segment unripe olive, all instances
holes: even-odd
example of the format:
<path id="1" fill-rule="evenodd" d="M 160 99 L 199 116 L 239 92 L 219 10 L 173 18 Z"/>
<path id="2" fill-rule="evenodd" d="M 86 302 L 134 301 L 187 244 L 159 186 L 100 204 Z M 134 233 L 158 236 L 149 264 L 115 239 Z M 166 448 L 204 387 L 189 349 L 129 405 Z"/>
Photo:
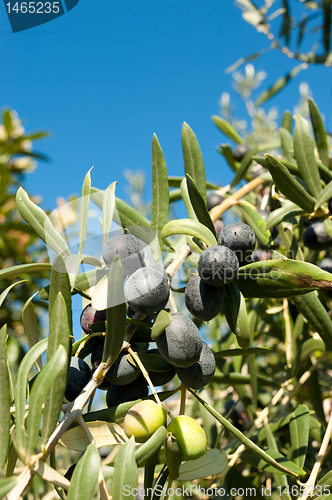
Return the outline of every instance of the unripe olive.
<path id="1" fill-rule="evenodd" d="M 136 442 L 143 443 L 149 439 L 159 427 L 166 426 L 167 416 L 163 408 L 154 401 L 150 400 L 146 400 L 136 404 L 129 410 L 124 419 L 123 426 L 124 431 L 128 437 L 134 436 Z"/>
<path id="2" fill-rule="evenodd" d="M 202 456 L 206 453 L 207 443 L 207 438 L 201 426 L 192 418 L 186 415 L 180 415 L 172 420 L 171 422 L 167 427 L 167 433 L 173 433 L 175 436 L 180 446 L 184 460 L 195 460 Z"/>

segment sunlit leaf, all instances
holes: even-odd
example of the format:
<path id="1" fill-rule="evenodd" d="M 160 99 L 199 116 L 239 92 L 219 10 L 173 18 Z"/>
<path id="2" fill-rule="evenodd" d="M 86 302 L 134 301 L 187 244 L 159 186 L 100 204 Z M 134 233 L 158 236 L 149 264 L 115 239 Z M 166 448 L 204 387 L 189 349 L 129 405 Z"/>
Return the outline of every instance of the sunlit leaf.
<path id="1" fill-rule="evenodd" d="M 10 406 L 9 377 L 7 362 L 6 351 L 7 329 L 5 324 L 0 330 L 0 378 L 1 382 L 0 389 L 0 412 L 1 416 L 0 423 L 0 469 L 3 468 L 7 459 L 7 453 L 9 448 L 11 420 L 10 410 Z"/>
<path id="2" fill-rule="evenodd" d="M 24 329 L 25 334 L 27 338 L 28 344 L 30 348 L 37 344 L 39 340 L 39 326 L 35 315 L 32 301 L 35 296 L 38 292 L 28 299 L 24 305 L 22 315 L 22 321 Z M 39 372 L 42 368 L 42 362 L 40 357 L 36 362 L 36 366 Z"/>
<path id="3" fill-rule="evenodd" d="M 171 235 L 182 234 L 186 234 L 197 238 L 204 242 L 208 246 L 212 246 L 218 244 L 216 239 L 209 229 L 199 222 L 188 219 L 179 219 L 167 223 L 162 232 L 162 238 L 164 239 Z"/>
<path id="4" fill-rule="evenodd" d="M 206 200 L 206 182 L 205 169 L 202 154 L 196 137 L 194 133 L 187 123 L 184 122 L 182 129 L 182 145 L 184 161 L 185 173 L 189 174 L 194 181 L 204 200 Z"/>
<path id="5" fill-rule="evenodd" d="M 231 329 L 236 336 L 238 343 L 242 349 L 248 349 L 250 342 L 250 335 L 248 319 L 246 307 L 244 298 L 242 294 L 235 284 L 232 282 L 224 286 L 227 292 L 227 296 L 225 296 L 224 305 L 224 309 L 225 315 Z"/>
<path id="6" fill-rule="evenodd" d="M 123 500 L 123 494 L 130 500 L 134 500 L 135 496 L 132 489 L 136 488 L 138 479 L 138 471 L 135 456 L 135 442 L 133 436 L 126 444 L 121 447 L 116 456 L 114 465 L 113 484 L 113 500 Z"/>
<path id="7" fill-rule="evenodd" d="M 234 142 L 238 144 L 242 144 L 243 140 L 242 139 L 238 133 L 230 123 L 226 120 L 216 115 L 212 116 L 212 118 L 213 122 L 221 132 Z"/>
<path id="8" fill-rule="evenodd" d="M 215 228 L 209 213 L 207 209 L 206 203 L 197 187 L 195 182 L 188 173 L 186 174 L 187 186 L 191 204 L 193 208 L 198 221 L 200 222 L 208 228 L 209 228 L 212 233 L 216 238 L 216 233 Z"/>
<path id="9" fill-rule="evenodd" d="M 69 489 L 67 499 L 70 500 L 91 500 L 97 487 L 99 470 L 101 463 L 100 455 L 94 443 L 89 444 L 84 453 L 78 462 L 74 470 Z"/>
<path id="10" fill-rule="evenodd" d="M 255 103 L 255 106 L 258 107 L 281 91 L 302 69 L 306 69 L 302 62 L 294 68 L 283 76 L 277 79 L 277 81 L 267 89 L 261 93 Z"/>
<path id="11" fill-rule="evenodd" d="M 317 198 L 322 189 L 318 166 L 317 168 L 314 148 L 315 146 L 314 141 L 310 134 L 309 125 L 306 119 L 299 115 L 294 116 L 296 123 L 294 133 L 294 153 L 297 164 L 302 176 L 312 195 Z"/>
<path id="12" fill-rule="evenodd" d="M 65 241 L 55 229 L 46 213 L 41 208 L 31 201 L 28 195 L 24 189 L 20 187 L 17 192 L 16 197 L 16 203 L 21 215 L 26 222 L 34 229 L 37 234 L 46 244 L 48 246 L 57 253 L 66 256 L 71 254 Z"/>
<path id="13" fill-rule="evenodd" d="M 108 186 L 106 190 L 103 198 L 102 209 L 102 245 L 104 246 L 108 240 L 112 224 L 115 206 L 115 189 L 117 182 L 115 181 Z"/>
<path id="14" fill-rule="evenodd" d="M 119 444 L 123 444 L 129 440 L 126 435 L 121 426 L 114 423 L 97 421 L 93 422 L 89 422 L 86 424 L 95 442 L 96 447 L 99 448 L 103 446 L 111 446 Z M 87 438 L 81 427 L 77 425 L 78 426 L 72 427 L 61 436 L 61 444 L 67 448 L 78 451 L 85 451 L 89 443 Z"/>
<path id="15" fill-rule="evenodd" d="M 161 234 L 162 229 L 168 220 L 169 204 L 169 188 L 166 164 L 162 149 L 156 135 L 154 134 L 152 142 L 152 194 L 151 217 L 151 225 L 158 235 L 159 248 L 156 248 L 156 245 L 152 245 L 151 249 L 154 257 L 158 260 L 160 258 L 163 245 Z"/>
<path id="16" fill-rule="evenodd" d="M 80 255 L 83 250 L 85 244 L 87 232 L 88 225 L 89 211 L 90 193 L 91 189 L 91 180 L 90 173 L 93 167 L 92 167 L 86 175 L 83 183 L 81 199 L 80 200 L 80 211 L 79 234 L 79 244 L 78 251 Z"/>
<path id="17" fill-rule="evenodd" d="M 157 452 L 158 452 L 160 448 L 164 443 L 166 435 L 166 428 L 161 425 L 154 433 L 150 438 L 135 451 L 135 458 L 138 466 L 143 465 L 143 463 Z"/>
<path id="18" fill-rule="evenodd" d="M 289 220 L 290 221 L 295 221 L 295 217 L 296 217 L 305 213 L 301 208 L 300 209 L 296 203 L 286 202 L 279 208 L 273 211 L 269 214 L 268 219 L 266 223 L 266 229 L 270 229 L 275 226 L 281 223 L 280 222 Z"/>
<path id="19" fill-rule="evenodd" d="M 303 468 L 306 456 L 309 439 L 309 408 L 305 405 L 299 405 L 292 414 L 292 416 L 289 424 L 291 443 L 293 454 L 293 461 L 298 467 Z"/>
<path id="20" fill-rule="evenodd" d="M 252 207 L 244 203 L 240 205 L 240 207 L 244 221 L 252 228 L 256 236 L 264 246 L 273 245 L 273 242 L 271 234 L 269 230 L 265 229 L 266 225 L 266 221 L 263 218 L 259 212 Z"/>
<path id="21" fill-rule="evenodd" d="M 266 155 L 267 161 L 267 167 L 269 170 L 277 187 L 288 199 L 296 204 L 305 211 L 311 213 L 313 209 L 315 202 L 314 198 L 310 195 L 307 192 L 299 182 L 293 177 L 285 166 L 275 158 L 269 155 Z"/>
<path id="22" fill-rule="evenodd" d="M 34 448 L 36 444 L 38 437 L 42 412 L 42 406 L 51 387 L 66 365 L 68 360 L 68 356 L 64 347 L 60 345 L 52 357 L 47 363 L 34 382 L 31 392 L 29 402 L 29 410 L 27 418 L 27 434 L 26 449 L 27 457 L 30 457 L 34 452 Z"/>
<path id="23" fill-rule="evenodd" d="M 172 319 L 171 315 L 167 312 L 163 310 L 158 313 L 158 314 L 155 320 L 151 333 L 151 339 L 154 341 L 165 329 L 170 323 Z"/>
<path id="24" fill-rule="evenodd" d="M 327 136 L 324 124 L 320 113 L 315 102 L 309 96 L 308 101 L 310 117 L 315 137 L 316 143 L 321 161 L 325 166 L 329 168 L 329 160 L 328 147 Z"/>

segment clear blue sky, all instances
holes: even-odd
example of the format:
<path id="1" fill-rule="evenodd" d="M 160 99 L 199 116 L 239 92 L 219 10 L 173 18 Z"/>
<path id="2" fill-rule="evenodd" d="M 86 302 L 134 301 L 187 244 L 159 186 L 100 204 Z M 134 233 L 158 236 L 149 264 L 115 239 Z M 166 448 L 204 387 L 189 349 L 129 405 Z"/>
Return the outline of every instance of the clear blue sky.
<path id="1" fill-rule="evenodd" d="M 37 144 L 39 150 L 49 155 L 52 160 L 50 164 L 39 163 L 37 171 L 26 179 L 28 190 L 43 197 L 43 207 L 55 208 L 55 198 L 81 192 L 81 186 L 85 174 L 93 165 L 92 180 L 94 186 L 104 189 L 114 180 L 118 180 L 117 195 L 123 196 L 124 179 L 122 173 L 123 169 L 145 170 L 147 174 L 147 198 L 151 198 L 151 184 L 150 179 L 152 134 L 156 133 L 163 149 L 170 175 L 181 175 L 183 171 L 181 143 L 181 126 L 185 120 L 196 133 L 204 157 L 208 179 L 224 184 L 231 180 L 231 172 L 214 148 L 219 142 L 228 142 L 214 126 L 210 117 L 219 111 L 218 101 L 222 92 L 231 90 L 231 78 L 224 70 L 241 56 L 248 55 L 267 45 L 267 40 L 244 21 L 231 0 L 81 0 L 74 9 L 54 21 L 32 29 L 15 34 L 11 32 L 4 5 L 0 5 L 0 41 L 2 49 L 1 64 L 1 105 L 16 109 L 25 122 L 26 130 L 45 129 L 52 132 L 52 137 Z M 298 86 L 302 80 L 308 81 L 319 108 L 327 115 L 327 127 L 331 129 L 331 69 L 315 67 L 301 73 L 293 83 L 279 96 L 270 101 L 266 106 L 277 105 L 281 111 L 287 107 L 292 109 L 298 98 Z M 256 69 L 269 72 L 264 85 L 271 83 L 279 76 L 293 67 L 293 63 L 276 51 L 254 61 Z"/>

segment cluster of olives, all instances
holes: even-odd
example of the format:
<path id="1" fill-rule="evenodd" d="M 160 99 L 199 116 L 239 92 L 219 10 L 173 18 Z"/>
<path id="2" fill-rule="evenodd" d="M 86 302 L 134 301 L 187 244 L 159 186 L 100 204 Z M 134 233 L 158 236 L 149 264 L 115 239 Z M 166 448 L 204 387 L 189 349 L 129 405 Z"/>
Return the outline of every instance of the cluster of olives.
<path id="1" fill-rule="evenodd" d="M 192 315 L 197 318 L 204 321 L 209 321 L 219 314 L 222 308 L 224 299 L 224 286 L 234 280 L 238 273 L 239 267 L 251 262 L 251 258 L 256 242 L 255 232 L 245 223 L 237 222 L 225 226 L 220 232 L 218 239 L 218 245 L 212 246 L 203 251 L 198 260 L 198 275 L 193 276 L 188 282 L 185 292 L 185 303 L 187 308 Z"/>

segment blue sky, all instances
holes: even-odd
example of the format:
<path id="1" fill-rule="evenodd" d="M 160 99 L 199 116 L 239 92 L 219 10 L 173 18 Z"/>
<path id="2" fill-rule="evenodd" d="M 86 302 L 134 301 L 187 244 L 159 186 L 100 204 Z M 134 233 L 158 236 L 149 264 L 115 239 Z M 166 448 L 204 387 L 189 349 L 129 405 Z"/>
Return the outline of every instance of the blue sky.
<path id="1" fill-rule="evenodd" d="M 225 184 L 231 180 L 231 172 L 214 148 L 219 142 L 227 142 L 211 121 L 211 116 L 219 111 L 218 101 L 222 92 L 232 92 L 230 75 L 225 75 L 225 69 L 240 57 L 250 54 L 267 45 L 264 35 L 258 33 L 242 19 L 240 10 L 229 0 L 97 0 L 80 0 L 77 6 L 65 15 L 47 24 L 15 34 L 11 32 L 4 5 L 0 7 L 0 36 L 2 51 L 1 105 L 15 109 L 24 120 L 27 131 L 46 129 L 52 133 L 52 137 L 35 145 L 53 160 L 48 164 L 40 163 L 35 173 L 27 177 L 26 186 L 31 193 L 42 195 L 44 207 L 55 208 L 55 197 L 80 193 L 84 175 L 93 165 L 92 184 L 104 190 L 113 181 L 118 180 L 117 195 L 125 197 L 123 169 L 145 170 L 147 178 L 147 199 L 151 199 L 151 136 L 156 133 L 163 149 L 170 175 L 181 175 L 183 171 L 181 143 L 181 126 L 185 120 L 195 132 L 201 147 L 209 180 Z M 298 86 L 302 80 L 308 81 L 319 108 L 328 116 L 327 125 L 330 129 L 331 91 L 331 69 L 317 66 L 301 73 L 287 89 L 267 104 L 277 106 L 281 112 L 286 108 L 293 109 L 298 99 Z M 295 65 L 284 56 L 275 51 L 255 60 L 255 69 L 268 71 L 267 85 Z M 238 101 L 240 117 L 246 117 L 242 103 Z"/>

